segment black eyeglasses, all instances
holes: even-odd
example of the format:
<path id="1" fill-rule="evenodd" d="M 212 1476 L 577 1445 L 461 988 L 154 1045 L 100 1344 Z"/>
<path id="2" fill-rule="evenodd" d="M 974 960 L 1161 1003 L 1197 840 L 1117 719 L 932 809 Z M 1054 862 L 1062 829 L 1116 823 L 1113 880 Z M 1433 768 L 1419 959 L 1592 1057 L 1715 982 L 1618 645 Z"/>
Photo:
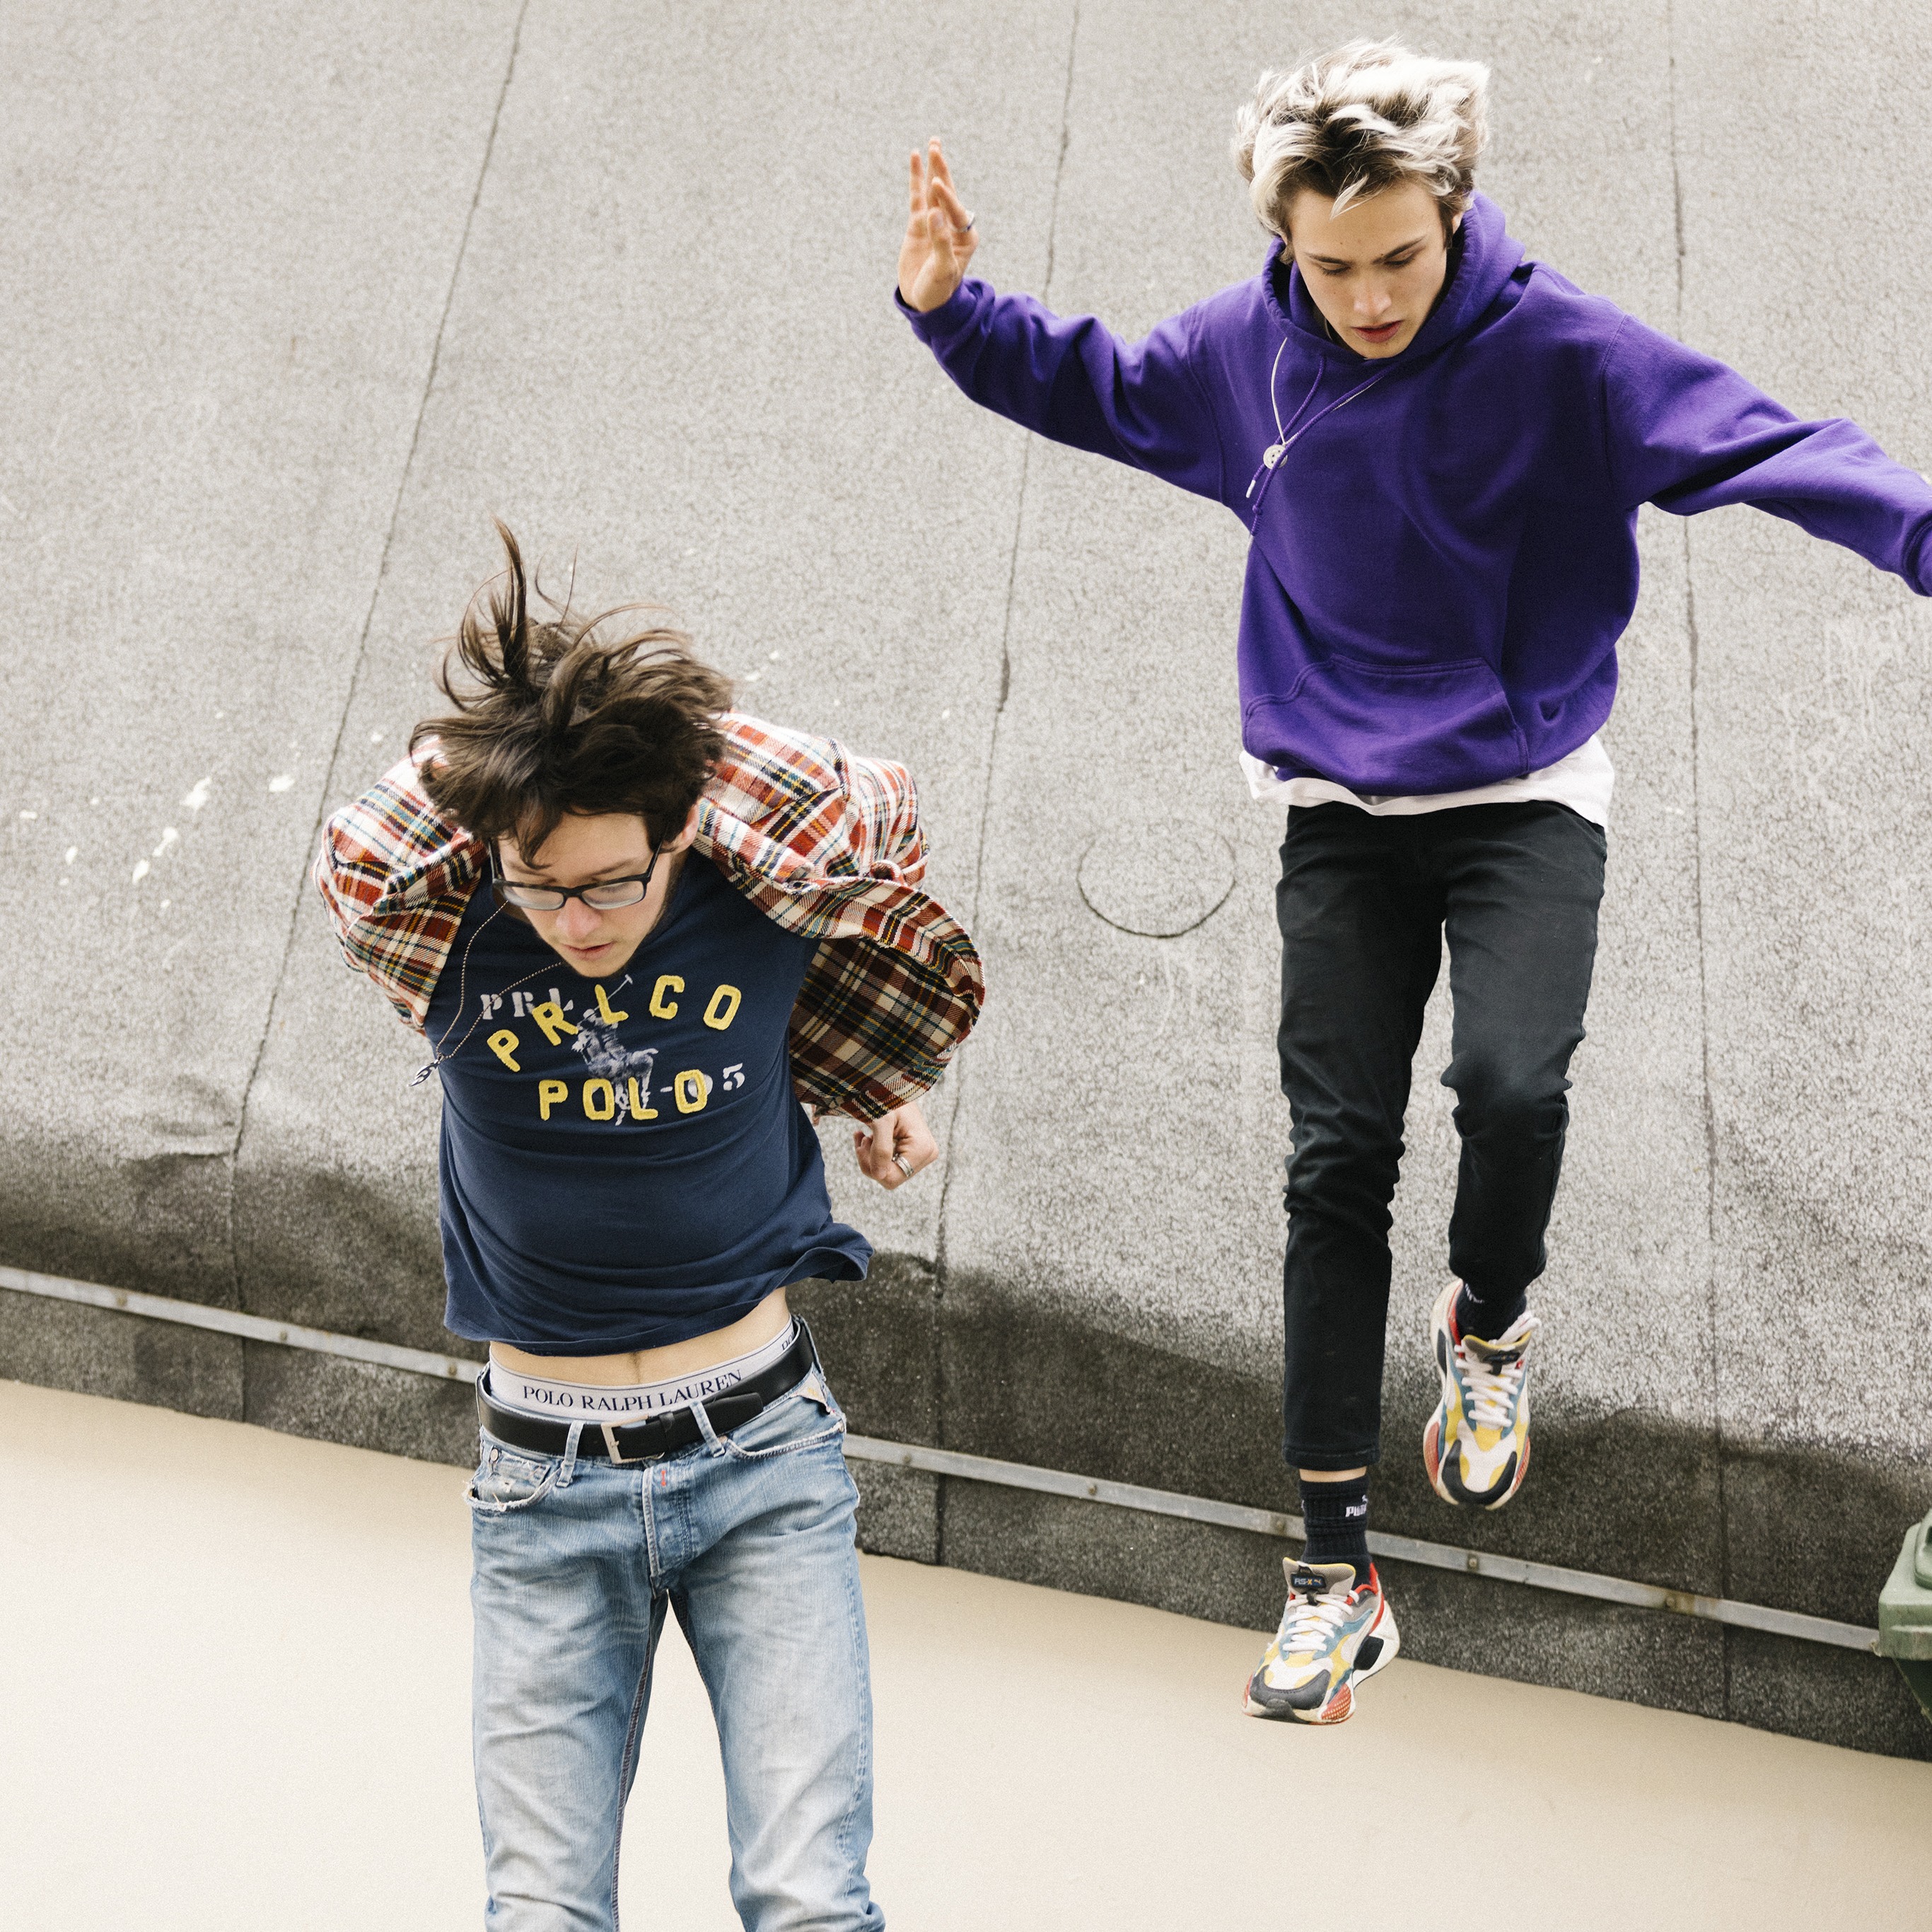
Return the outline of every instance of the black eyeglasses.
<path id="1" fill-rule="evenodd" d="M 494 846 L 490 854 L 493 889 L 501 901 L 524 910 L 560 910 L 571 898 L 580 898 L 587 907 L 596 910 L 614 910 L 638 904 L 645 898 L 657 862 L 664 849 L 661 845 L 652 854 L 644 874 L 599 881 L 584 887 L 566 889 L 509 880 L 502 874 Z"/>

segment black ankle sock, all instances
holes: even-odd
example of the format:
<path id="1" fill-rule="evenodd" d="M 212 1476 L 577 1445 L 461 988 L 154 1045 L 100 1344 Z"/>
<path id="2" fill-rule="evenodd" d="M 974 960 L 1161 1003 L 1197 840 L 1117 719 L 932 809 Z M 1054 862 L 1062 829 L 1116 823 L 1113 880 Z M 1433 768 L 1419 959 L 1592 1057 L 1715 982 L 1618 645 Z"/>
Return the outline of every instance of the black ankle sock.
<path id="1" fill-rule="evenodd" d="M 1366 1579 L 1370 1564 L 1366 1538 L 1368 1507 L 1368 1481 L 1365 1476 L 1341 1480 L 1310 1482 L 1303 1478 L 1299 1488 L 1307 1539 L 1301 1560 L 1306 1564 L 1354 1563 L 1360 1580 Z"/>
<path id="2" fill-rule="evenodd" d="M 1466 1282 L 1462 1286 L 1454 1310 L 1459 1333 L 1490 1342 L 1498 1340 L 1526 1310 L 1527 1292 L 1519 1288 L 1513 1294 L 1479 1298 Z"/>

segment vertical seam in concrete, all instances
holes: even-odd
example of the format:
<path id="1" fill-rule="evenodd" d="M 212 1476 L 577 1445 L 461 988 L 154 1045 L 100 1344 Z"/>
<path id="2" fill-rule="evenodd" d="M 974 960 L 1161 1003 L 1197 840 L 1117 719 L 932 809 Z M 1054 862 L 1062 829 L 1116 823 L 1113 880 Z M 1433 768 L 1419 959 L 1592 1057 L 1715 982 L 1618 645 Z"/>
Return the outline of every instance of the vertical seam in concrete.
<path id="1" fill-rule="evenodd" d="M 1063 98 L 1062 123 L 1053 192 L 1050 208 L 1046 274 L 1042 291 L 1042 302 L 1050 292 L 1055 261 L 1058 210 L 1070 140 L 1070 110 L 1080 17 L 1080 0 L 1074 0 L 1070 28 L 1066 78 Z"/>
<path id="2" fill-rule="evenodd" d="M 1023 447 L 1003 615 L 1000 686 L 990 739 L 968 923 L 969 929 L 976 926 L 980 903 L 1002 717 L 1010 695 L 1011 680 L 1010 644 L 1016 591 L 1018 562 L 1029 482 L 1034 436 L 1028 433 Z M 954 1170 L 952 1155 L 964 1086 L 964 1074 L 955 1077 L 953 1100 L 948 1124 L 948 1154 L 939 1204 L 935 1243 L 933 1298 L 934 1435 L 940 1447 L 947 1442 L 943 1316 L 950 1268 L 947 1218 Z M 1055 175 L 1050 205 L 1042 300 L 1050 293 L 1055 257 L 1058 208 L 1070 139 L 1070 108 L 1080 19 L 1080 0 L 1074 0 L 1071 16 Z M 945 1562 L 945 1509 L 948 1480 L 937 1480 L 935 1507 L 935 1557 Z"/>
<path id="3" fill-rule="evenodd" d="M 332 775 L 340 756 L 343 740 L 366 658 L 374 615 L 396 534 L 407 484 L 416 458 L 428 402 L 434 391 L 444 337 L 512 76 L 530 0 L 520 0 L 514 26 L 509 52 L 439 318 L 409 447 L 403 464 L 334 742 L 326 771 Z M 273 1022 L 277 999 L 272 996 L 244 1084 L 229 1159 L 227 1238 L 236 1306 L 242 1306 L 236 1218 L 237 1168 L 254 1088 Z M 277 994 L 285 981 L 302 900 L 299 884 L 292 901 L 276 988 Z M 326 814 L 326 790 L 312 826 L 308 849 L 313 849 Z M 244 1376 L 243 1408 L 247 1400 Z"/>
<path id="4" fill-rule="evenodd" d="M 1705 1146 L 1707 1348 L 1715 1459 L 1720 1570 L 1717 1594 L 1728 1598 L 1732 1586 L 1724 1435 L 1719 1374 L 1719 1316 L 1717 1279 L 1716 1132 L 1711 1072 L 1711 1023 L 1705 923 L 1704 828 L 1702 824 L 1700 716 L 1701 656 L 1689 519 L 1684 519 L 1682 530 L 1688 649 L 1694 931 L 1698 970 L 1701 1094 Z M 1670 69 L 1670 116 L 1676 248 L 1676 333 L 1683 338 L 1688 263 L 1682 157 L 1678 136 L 1676 12 L 1674 4 L 1666 9 Z M 1723 1712 L 1731 1715 L 1732 1642 L 1728 1628 L 1720 1638 Z"/>
<path id="5" fill-rule="evenodd" d="M 1029 432 L 1024 443 L 1003 614 L 1000 688 L 988 752 L 988 780 L 984 796 L 970 918 L 976 920 L 983 878 L 987 829 L 991 814 L 993 771 L 997 761 L 1001 719 L 1010 695 L 1011 680 L 1011 636 L 1016 592 L 1017 571 L 1034 436 Z M 1043 302 L 1050 294 L 1056 253 L 1058 214 L 1070 137 L 1070 105 L 1080 15 L 1079 0 L 1076 0 L 1072 14 L 1055 177 L 1050 202 L 1045 278 L 1041 288 Z"/>
<path id="6" fill-rule="evenodd" d="M 999 746 L 1000 724 L 1010 695 L 1011 678 L 1011 636 L 1016 591 L 1017 570 L 1034 436 L 1029 432 L 1024 443 L 1003 615 L 1000 688 L 988 751 L 987 782 L 984 794 L 969 921 L 976 921 L 981 894 L 995 767 Z M 1042 301 L 1050 294 L 1055 257 L 1058 214 L 1070 137 L 1070 105 L 1080 15 L 1079 0 L 1076 0 L 1072 14 L 1055 177 L 1050 202 L 1045 278 L 1042 290 Z"/>

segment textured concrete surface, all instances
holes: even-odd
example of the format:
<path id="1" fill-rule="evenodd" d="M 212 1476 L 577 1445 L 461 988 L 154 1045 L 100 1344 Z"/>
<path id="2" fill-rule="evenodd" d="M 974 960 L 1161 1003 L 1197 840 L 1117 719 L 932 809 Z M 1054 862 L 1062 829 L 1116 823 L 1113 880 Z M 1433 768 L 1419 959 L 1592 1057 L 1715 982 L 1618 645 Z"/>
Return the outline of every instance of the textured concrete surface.
<path id="1" fill-rule="evenodd" d="M 67 1272 L 233 1304 L 239 1294 L 232 1230 L 236 1134 L 279 979 L 358 638 L 364 626 L 503 74 L 514 14 L 504 4 L 424 6 L 394 21 L 358 2 L 166 8 L 99 4 L 8 11 L 0 75 L 10 267 L 0 289 L 8 434 L 0 458 L 0 538 L 26 621 L 3 662 L 4 968 L 34 988 L 0 1016 L 8 1113 L 0 1242 L 11 1253 L 62 1256 Z"/>
<path id="2" fill-rule="evenodd" d="M 230 12 L 70 0 L 0 21 L 0 148 L 10 183 L 0 546 L 29 614 L 1 673 L 0 857 L 0 1260 L 435 1348 L 434 1089 L 406 1084 L 427 1052 L 336 960 L 303 872 L 320 818 L 382 769 L 434 700 L 427 671 L 506 518 L 580 603 L 662 599 L 763 712 L 904 758 L 921 777 L 938 888 L 974 924 L 994 989 L 984 1028 L 930 1107 L 944 1166 L 892 1197 L 860 1185 L 841 1129 L 826 1129 L 836 1200 L 885 1258 L 874 1284 L 805 1295 L 857 1428 L 1258 1504 L 1290 1495 L 1274 1451 L 1283 1106 L 1275 1089 L 1274 811 L 1249 806 L 1235 765 L 1232 647 L 1242 532 L 1226 514 L 976 412 L 914 345 L 888 301 L 908 145 L 944 132 L 983 231 L 982 272 L 1132 333 L 1257 266 L 1262 249 L 1224 153 L 1230 111 L 1260 66 L 1372 27 L 1492 63 L 1496 140 L 1481 177 L 1532 252 L 1814 412 L 1856 416 L 1904 460 L 1932 468 L 1923 347 L 1929 83 L 1868 50 L 1913 40 L 1903 0 L 1764 14 L 1735 0 L 1557 12 L 1520 0 L 1362 18 L 1324 4 L 1274 39 L 1226 1 L 711 10 L 520 0 L 385 14 L 363 0 Z M 1607 740 L 1619 768 L 1601 952 L 1541 1312 L 1537 1478 L 1502 1517 L 1450 1518 L 1426 1491 L 1413 1448 L 1432 1395 L 1421 1348 L 1455 1170 L 1439 995 L 1420 1052 L 1396 1236 L 1383 1526 L 1866 1622 L 1903 1523 L 1932 1503 L 1925 1135 L 1927 606 L 1856 560 L 1744 511 L 1641 522 L 1646 579 Z M 1414 1654 L 1906 1753 L 1923 1730 L 1862 1659 L 1600 1613 L 1534 1594 L 1406 1576 Z M 467 1453 L 460 1400 L 410 1378 L 0 1294 L 0 1372 L 447 1460 Z M 1260 1622 L 1276 1582 L 1255 1550 L 883 1469 L 863 1474 L 874 1548 Z"/>
<path id="3" fill-rule="evenodd" d="M 1402 1657 L 1372 1683 L 1346 1726 L 1316 1734 L 1246 1719 L 1235 1695 L 1264 1640 L 1258 1631 L 949 1570 L 868 1558 L 862 1565 L 876 1708 L 876 1831 L 869 1873 L 889 1925 L 958 1932 L 1028 1924 L 1131 1931 L 1280 1923 L 1350 1844 L 1349 1922 L 1375 1932 L 1428 1925 L 1586 1932 L 1667 1924 L 1688 1932 L 1806 1932 L 1822 1922 L 1909 1925 L 1932 1880 L 1932 1769 L 1568 1690 L 1488 1682 Z M 11 1922 L 86 1932 L 294 1932 L 347 1924 L 376 1932 L 440 1932 L 477 1922 L 482 1862 L 469 1767 L 468 1520 L 456 1471 L 248 1427 L 0 1382 L 0 1465 L 11 1501 L 0 1531 L 0 1611 L 16 1658 L 0 1742 L 0 1878 Z M 733 1929 L 717 1748 L 704 1693 L 674 1623 L 664 1636 L 626 1826 L 620 1897 L 625 1922 L 710 1932 Z M 1500 1766 L 1514 1792 L 1507 1862 L 1472 1871 L 1468 1847 Z M 1578 1633 L 1576 1674 L 1590 1684 L 1598 1633 Z M 1444 1780 L 1450 1766 L 1468 1766 L 1474 1790 Z M 1664 1644 L 1700 1635 L 1671 1618 Z"/>
<path id="4" fill-rule="evenodd" d="M 1925 1258 L 1932 1223 L 1922 1040 L 1932 976 L 1924 909 L 1932 788 L 1923 752 L 1932 606 L 1769 520 L 1730 513 L 1690 527 L 1702 718 L 1698 777 L 1707 877 L 1706 926 L 1714 1177 L 1714 1349 L 1724 1427 L 1740 1454 L 1869 1443 L 1923 1462 L 1932 1378 Z M 1856 46 L 1824 27 L 1765 44 L 1752 11 L 1738 4 L 1698 16 L 1682 40 L 1684 247 L 1707 269 L 1686 280 L 1684 328 L 1805 414 L 1855 412 L 1906 460 L 1932 472 L 1932 401 L 1918 326 L 1932 296 L 1924 197 L 1932 80 L 1915 68 L 1876 106 L 1871 139 L 1835 140 L 1833 101 L 1865 70 Z M 1780 184 L 1786 218 L 1750 228 L 1718 219 L 1735 169 Z M 1917 22 L 1916 10 L 1882 4 L 1861 24 L 1868 46 Z M 1909 195 L 1878 129 L 1907 130 Z M 1742 100 L 1730 78 L 1748 52 L 1762 78 Z"/>

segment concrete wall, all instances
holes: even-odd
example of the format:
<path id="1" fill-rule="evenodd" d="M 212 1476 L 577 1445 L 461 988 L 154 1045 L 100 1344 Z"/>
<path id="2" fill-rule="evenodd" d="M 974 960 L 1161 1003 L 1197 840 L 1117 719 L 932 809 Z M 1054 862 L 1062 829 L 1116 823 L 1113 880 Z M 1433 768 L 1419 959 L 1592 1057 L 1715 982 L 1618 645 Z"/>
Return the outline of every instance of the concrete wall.
<path id="1" fill-rule="evenodd" d="M 884 1257 L 871 1283 L 806 1296 L 859 1429 L 1172 1488 L 1277 1505 L 1280 1188 L 1287 1124 L 1274 1071 L 1274 811 L 1249 806 L 1236 766 L 1232 641 L 1243 532 L 1223 512 L 976 413 L 913 344 L 889 304 L 908 146 L 944 132 L 984 235 L 983 272 L 1131 333 L 1258 266 L 1262 248 L 1224 154 L 1232 108 L 1261 65 L 1364 31 L 1492 63 L 1497 138 L 1483 178 L 1533 254 L 1742 369 L 1802 412 L 1853 414 L 1906 461 L 1932 467 L 1924 217 L 1932 104 L 1906 0 L 1763 14 L 1743 4 L 1304 8 L 1267 30 L 1227 0 L 790 8 L 512 0 L 151 8 L 76 0 L 0 26 L 0 141 L 10 184 L 0 537 L 16 598 L 0 760 L 0 1260 L 427 1347 L 440 1346 L 433 1089 L 406 1084 L 425 1052 L 337 961 L 303 873 L 321 818 L 386 766 L 430 702 L 430 648 L 491 562 L 494 512 L 590 602 L 646 594 L 672 604 L 755 710 L 907 759 L 922 777 L 939 890 L 974 926 L 994 990 L 984 1027 L 931 1107 L 945 1163 L 899 1195 L 864 1192 L 832 1128 L 835 1198 Z M 1536 1479 L 1501 1517 L 1452 1516 L 1428 1494 L 1413 1447 L 1432 1396 L 1424 1349 L 1455 1165 L 1439 998 L 1420 1050 L 1398 1224 L 1382 1527 L 1864 1622 L 1905 1522 L 1932 1503 L 1926 1096 L 1928 607 L 1858 560 L 1739 510 L 1690 525 L 1645 513 L 1646 580 L 1608 740 L 1620 771 L 1599 971 L 1542 1312 Z M 1906 1754 L 1932 1743 L 1886 1666 L 1853 1655 L 1426 1572 L 1395 1576 L 1414 1654 Z M 0 1373 L 460 1460 L 470 1430 L 459 1394 L 404 1376 L 0 1294 Z M 1278 1546 L 978 1486 L 869 1472 L 865 1528 L 874 1546 L 1258 1625 L 1279 1611 Z"/>

